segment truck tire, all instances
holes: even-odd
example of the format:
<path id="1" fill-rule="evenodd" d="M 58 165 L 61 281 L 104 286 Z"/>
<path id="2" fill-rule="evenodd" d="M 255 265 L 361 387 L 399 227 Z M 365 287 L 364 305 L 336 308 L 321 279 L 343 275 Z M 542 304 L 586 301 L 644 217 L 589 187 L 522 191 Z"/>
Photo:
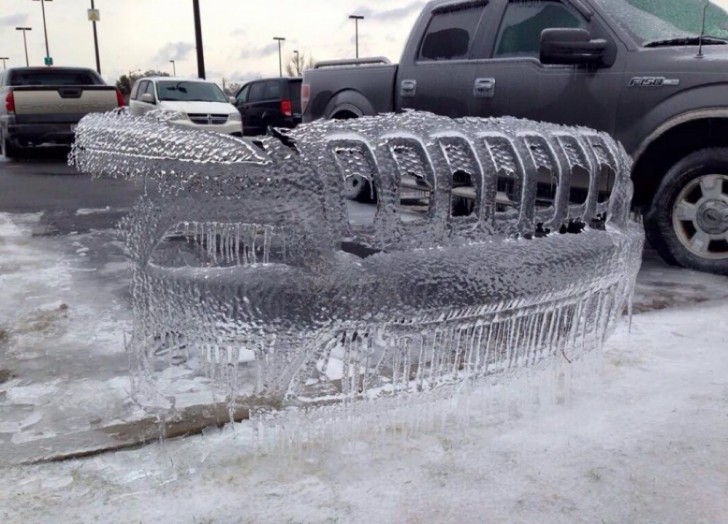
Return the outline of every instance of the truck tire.
<path id="1" fill-rule="evenodd" d="M 650 243 L 668 263 L 706 272 L 728 275 L 728 148 L 706 148 L 687 155 L 672 167 L 661 182 L 645 218 L 645 230 Z"/>
<path id="2" fill-rule="evenodd" d="M 4 136 L 3 132 L 0 129 L 0 152 L 4 157 L 8 159 L 12 159 L 17 157 L 17 151 L 15 147 L 11 144 L 8 138 Z"/>

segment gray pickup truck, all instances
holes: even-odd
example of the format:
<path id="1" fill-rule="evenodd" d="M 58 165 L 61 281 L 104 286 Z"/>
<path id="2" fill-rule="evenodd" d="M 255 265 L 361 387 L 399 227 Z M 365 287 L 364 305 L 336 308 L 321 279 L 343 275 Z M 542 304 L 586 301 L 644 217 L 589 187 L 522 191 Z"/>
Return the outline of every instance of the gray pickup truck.
<path id="1" fill-rule="evenodd" d="M 15 158 L 26 148 L 46 144 L 70 145 L 73 141 L 75 128 L 82 117 L 91 112 L 105 112 L 121 106 L 124 102 L 120 92 L 114 86 L 108 86 L 96 72 L 86 68 L 64 67 L 25 67 L 0 71 L 0 146 L 2 154 L 7 158 Z"/>
<path id="2" fill-rule="evenodd" d="M 669 263 L 721 274 L 728 274 L 728 29 L 728 12 L 706 0 L 434 0 L 425 6 L 409 36 L 398 66 L 379 58 L 322 62 L 305 72 L 302 88 L 303 122 L 324 118 L 351 118 L 408 109 L 423 110 L 454 117 L 469 116 L 495 117 L 507 115 L 571 125 L 580 125 L 606 131 L 621 142 L 633 159 L 634 207 L 643 213 L 649 241 Z M 352 178 L 349 189 L 351 198 L 365 198 L 372 193 L 366 182 Z"/>

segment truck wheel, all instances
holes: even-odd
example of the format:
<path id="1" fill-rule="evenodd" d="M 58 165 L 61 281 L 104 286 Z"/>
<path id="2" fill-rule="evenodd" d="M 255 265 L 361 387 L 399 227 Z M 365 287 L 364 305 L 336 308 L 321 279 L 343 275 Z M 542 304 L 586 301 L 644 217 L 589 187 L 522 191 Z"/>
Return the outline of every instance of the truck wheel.
<path id="1" fill-rule="evenodd" d="M 671 168 L 662 181 L 645 218 L 645 228 L 649 242 L 668 263 L 712 273 L 728 275 L 728 148 L 711 148 L 697 151 L 682 159 Z"/>
<path id="2" fill-rule="evenodd" d="M 376 201 L 376 197 L 371 189 L 370 184 L 366 179 L 358 175 L 353 175 L 346 178 L 344 184 L 344 196 L 348 199 L 363 202 L 372 202 Z"/>
<path id="3" fill-rule="evenodd" d="M 0 133 L 0 151 L 5 158 L 11 159 L 17 157 L 17 151 L 15 147 L 13 147 L 8 138 L 5 137 L 1 130 Z"/>

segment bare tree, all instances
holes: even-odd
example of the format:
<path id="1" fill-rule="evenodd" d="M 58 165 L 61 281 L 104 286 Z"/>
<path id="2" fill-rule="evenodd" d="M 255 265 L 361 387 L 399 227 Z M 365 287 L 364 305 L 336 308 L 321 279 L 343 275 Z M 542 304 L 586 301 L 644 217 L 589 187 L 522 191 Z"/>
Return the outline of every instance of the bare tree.
<path id="1" fill-rule="evenodd" d="M 305 53 L 294 52 L 289 57 L 285 67 L 287 75 L 292 77 L 297 76 L 301 76 L 305 70 L 313 68 L 315 61 L 312 56 L 307 57 Z"/>

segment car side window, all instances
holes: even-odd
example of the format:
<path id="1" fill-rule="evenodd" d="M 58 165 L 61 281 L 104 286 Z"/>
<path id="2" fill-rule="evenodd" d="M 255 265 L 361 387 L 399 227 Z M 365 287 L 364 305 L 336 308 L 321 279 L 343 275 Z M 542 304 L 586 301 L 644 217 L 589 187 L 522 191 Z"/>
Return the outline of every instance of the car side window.
<path id="1" fill-rule="evenodd" d="M 137 90 L 137 94 L 136 98 L 133 99 L 137 100 L 141 100 L 141 95 L 145 92 L 148 81 L 139 81 L 139 86 Z"/>
<path id="2" fill-rule="evenodd" d="M 451 5 L 446 5 L 435 9 L 419 49 L 418 60 L 423 61 L 429 61 L 463 59 L 467 59 L 480 21 L 488 2 L 484 0 Z"/>
<path id="3" fill-rule="evenodd" d="M 265 86 L 265 90 L 264 97 L 266 100 L 277 99 L 281 99 L 280 88 L 280 82 L 275 80 L 266 82 Z"/>
<path id="4" fill-rule="evenodd" d="M 148 81 L 145 89 L 144 94 L 148 94 L 147 93 L 151 95 L 153 99 L 155 98 L 154 93 L 154 82 L 150 81 Z"/>
<path id="5" fill-rule="evenodd" d="M 136 82 L 138 83 L 135 83 L 131 90 L 130 97 L 132 100 L 136 100 L 137 98 L 137 94 L 139 90 L 140 82 Z"/>
<path id="6" fill-rule="evenodd" d="M 264 99 L 265 91 L 265 82 L 258 82 L 251 85 L 250 90 L 249 102 L 255 102 L 260 101 Z"/>
<path id="7" fill-rule="evenodd" d="M 243 103 L 247 102 L 248 95 L 250 88 L 250 84 L 243 86 L 241 90 L 238 93 L 236 97 L 236 102 L 239 103 Z"/>
<path id="8" fill-rule="evenodd" d="M 558 0 L 535 0 L 526 2 L 511 0 L 507 6 L 497 37 L 494 54 L 494 58 L 511 57 L 539 57 L 540 39 L 543 30 L 551 28 L 587 28 L 587 23 L 576 10 Z"/>

